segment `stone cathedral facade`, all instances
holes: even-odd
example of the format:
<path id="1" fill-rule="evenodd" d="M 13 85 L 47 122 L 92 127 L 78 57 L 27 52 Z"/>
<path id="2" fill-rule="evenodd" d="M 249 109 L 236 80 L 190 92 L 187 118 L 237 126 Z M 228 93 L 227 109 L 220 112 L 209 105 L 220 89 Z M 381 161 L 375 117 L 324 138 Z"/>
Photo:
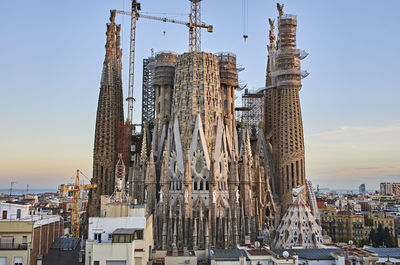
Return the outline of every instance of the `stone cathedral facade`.
<path id="1" fill-rule="evenodd" d="M 141 151 L 132 157 L 127 188 L 129 197 L 136 204 L 145 204 L 149 215 L 153 215 L 153 225 L 155 248 L 161 250 L 193 249 L 200 250 L 212 246 L 218 248 L 235 248 L 238 244 L 254 242 L 258 236 L 264 235 L 264 243 L 270 244 L 270 234 L 274 237 L 274 245 L 287 246 L 293 241 L 293 246 L 300 246 L 305 238 L 312 238 L 313 231 L 319 231 L 315 219 L 306 220 L 314 230 L 300 240 L 290 234 L 294 229 L 283 233 L 289 223 L 287 209 L 306 198 L 306 192 L 302 188 L 294 201 L 292 194 L 294 189 L 306 185 L 303 130 L 299 96 L 301 80 L 306 74 L 300 70 L 300 62 L 307 54 L 296 48 L 296 35 L 297 17 L 290 15 L 283 15 L 282 6 L 278 5 L 278 39 L 274 33 L 274 21 L 270 20 L 271 27 L 266 76 L 266 87 L 264 91 L 264 120 L 260 120 L 255 138 L 250 137 L 250 128 L 245 124 L 235 122 L 235 91 L 238 87 L 238 74 L 235 54 L 228 53 L 191 52 L 178 55 L 170 52 L 156 53 L 153 80 L 155 94 L 155 120 L 152 126 L 144 125 Z M 99 216 L 99 195 L 111 195 L 114 184 L 115 166 L 117 162 L 117 125 L 123 121 L 121 75 L 121 50 L 119 46 L 119 26 L 114 24 L 115 13 L 111 13 L 110 22 L 107 26 L 106 56 L 101 84 L 97 117 L 94 153 L 93 178 L 99 187 L 90 194 L 89 216 Z M 299 212 L 303 213 L 308 206 L 303 203 Z M 314 244 L 307 241 L 308 246 Z"/>
<path id="2" fill-rule="evenodd" d="M 146 128 L 144 133 L 141 156 L 137 157 L 131 172 L 132 195 L 138 203 L 146 203 L 148 212 L 154 216 L 155 249 L 185 248 L 194 249 L 204 249 L 209 245 L 221 248 L 235 247 L 239 243 L 255 242 L 257 236 L 274 234 L 288 207 L 293 204 L 292 189 L 306 185 L 303 130 L 299 96 L 301 80 L 306 74 L 300 70 L 300 62 L 307 54 L 296 47 L 296 35 L 297 17 L 290 15 L 284 15 L 279 5 L 278 28 L 278 39 L 274 33 L 274 20 L 270 20 L 270 41 L 268 49 L 264 113 L 265 120 L 260 120 L 256 141 L 250 141 L 249 130 L 246 124 L 236 124 L 234 107 L 235 89 L 239 87 L 235 55 L 228 53 L 213 54 L 204 52 L 177 54 L 171 53 L 158 53 L 156 57 L 153 85 L 156 92 L 156 117 L 152 133 Z M 305 199 L 306 191 L 298 195 Z"/>
<path id="3" fill-rule="evenodd" d="M 151 139 L 143 138 L 141 157 L 137 159 L 132 176 L 133 197 L 139 203 L 145 202 L 149 213 L 154 215 L 155 249 L 169 249 L 170 245 L 177 248 L 204 249 L 209 245 L 224 248 L 232 248 L 243 242 L 253 242 L 265 227 L 272 229 L 276 223 L 275 206 L 269 183 L 268 167 L 266 157 L 269 151 L 264 137 L 261 133 L 256 149 L 252 151 L 248 129 L 244 125 L 237 129 L 234 112 L 235 90 L 238 86 L 238 77 L 236 67 L 236 56 L 229 53 L 214 54 L 203 52 L 178 54 L 168 53 L 160 53 L 156 55 L 154 82 L 156 93 L 156 118 Z M 150 152 L 146 152 L 148 144 Z"/>

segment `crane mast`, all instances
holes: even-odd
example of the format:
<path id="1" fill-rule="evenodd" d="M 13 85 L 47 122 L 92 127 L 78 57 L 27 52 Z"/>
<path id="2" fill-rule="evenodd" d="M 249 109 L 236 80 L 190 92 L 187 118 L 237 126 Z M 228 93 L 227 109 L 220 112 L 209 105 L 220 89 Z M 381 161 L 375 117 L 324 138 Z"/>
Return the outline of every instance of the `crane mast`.
<path id="1" fill-rule="evenodd" d="M 203 0 L 190 0 L 190 13 L 189 18 L 191 27 L 189 29 L 189 51 L 192 52 L 200 52 L 201 50 L 201 31 L 199 27 L 196 25 L 201 25 L 201 13 L 200 2 Z"/>
<path id="2" fill-rule="evenodd" d="M 137 11 L 140 10 L 140 3 L 137 3 L 136 0 L 132 0 L 131 13 L 130 11 L 131 19 L 130 40 L 130 44 L 129 67 L 129 81 L 128 96 L 126 100 L 128 104 L 128 120 L 130 124 L 133 124 L 133 104 L 135 100 L 133 96 L 134 90 L 134 65 L 135 49 L 136 29 Z"/>
<path id="3" fill-rule="evenodd" d="M 141 9 L 140 2 L 139 4 L 136 0 L 132 0 L 131 12 L 129 12 L 122 10 L 116 10 L 116 14 L 117 13 L 125 15 L 130 15 L 131 19 L 130 38 L 129 72 L 129 80 L 128 97 L 125 99 L 128 103 L 128 120 L 131 125 L 133 124 L 133 104 L 135 100 L 133 96 L 134 90 L 134 70 L 135 52 L 136 30 L 136 22 L 139 18 L 143 18 L 178 24 L 185 25 L 189 28 L 189 52 L 201 52 L 201 28 L 206 28 L 208 32 L 213 32 L 213 25 L 207 25 L 201 21 L 200 2 L 203 0 L 188 0 L 191 2 L 189 18 L 189 22 L 182 21 L 163 17 L 159 17 L 138 13 Z"/>
<path id="4" fill-rule="evenodd" d="M 72 201 L 71 222 L 71 234 L 75 237 L 79 237 L 80 231 L 80 222 L 81 200 L 81 190 L 89 190 L 97 187 L 97 184 L 93 183 L 94 184 L 86 184 L 80 185 L 80 173 L 79 168 L 76 172 L 75 179 L 75 183 L 72 185 L 60 190 L 61 191 L 70 191 L 72 194 Z"/>

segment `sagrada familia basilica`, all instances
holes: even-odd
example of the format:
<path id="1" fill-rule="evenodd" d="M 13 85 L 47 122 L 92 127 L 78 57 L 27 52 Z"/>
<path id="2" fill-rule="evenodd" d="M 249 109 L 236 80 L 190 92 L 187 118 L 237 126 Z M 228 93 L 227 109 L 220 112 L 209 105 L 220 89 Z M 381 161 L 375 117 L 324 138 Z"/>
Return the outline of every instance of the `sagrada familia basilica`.
<path id="1" fill-rule="evenodd" d="M 264 120 L 260 120 L 255 137 L 251 137 L 251 129 L 247 124 L 238 122 L 235 113 L 235 90 L 239 87 L 236 55 L 227 52 L 215 54 L 197 51 L 180 54 L 165 52 L 156 54 L 152 84 L 155 90 L 155 123 L 144 125 L 140 151 L 127 166 L 127 190 L 131 203 L 145 204 L 149 215 L 153 215 L 154 247 L 161 250 L 175 249 L 205 249 L 209 246 L 220 248 L 235 248 L 238 244 L 251 243 L 263 236 L 264 243 L 279 247 L 302 246 L 318 246 L 322 244 L 322 234 L 311 183 L 306 181 L 303 127 L 299 95 L 302 78 L 306 75 L 301 70 L 300 62 L 308 54 L 296 48 L 297 17 L 283 13 L 283 5 L 278 5 L 277 38 L 275 34 L 275 20 L 269 19 L 270 25 L 265 89 L 261 92 L 264 99 Z M 113 194 L 118 156 L 118 123 L 123 122 L 121 74 L 121 50 L 119 46 L 119 28 L 112 15 L 107 31 L 106 55 L 101 84 L 96 125 L 93 180 L 100 187 L 91 192 L 89 203 L 89 216 L 99 216 L 100 196 Z"/>

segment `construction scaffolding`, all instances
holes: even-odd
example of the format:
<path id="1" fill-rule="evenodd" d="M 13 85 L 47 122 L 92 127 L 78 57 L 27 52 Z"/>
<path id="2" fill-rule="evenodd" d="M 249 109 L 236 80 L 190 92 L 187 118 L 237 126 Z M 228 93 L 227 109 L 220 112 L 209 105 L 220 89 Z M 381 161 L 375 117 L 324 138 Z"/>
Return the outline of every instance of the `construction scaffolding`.
<path id="1" fill-rule="evenodd" d="M 142 127 L 145 121 L 146 122 L 152 123 L 155 118 L 155 89 L 153 86 L 154 67 L 155 63 L 155 58 L 153 54 L 150 57 L 143 59 L 143 72 L 142 95 Z"/>
<path id="2" fill-rule="evenodd" d="M 236 108 L 237 111 L 239 111 L 239 120 L 245 124 L 249 126 L 250 131 L 251 135 L 255 135 L 258 131 L 260 122 L 264 122 L 264 96 L 263 92 L 250 92 L 246 88 L 242 96 L 242 108 Z"/>

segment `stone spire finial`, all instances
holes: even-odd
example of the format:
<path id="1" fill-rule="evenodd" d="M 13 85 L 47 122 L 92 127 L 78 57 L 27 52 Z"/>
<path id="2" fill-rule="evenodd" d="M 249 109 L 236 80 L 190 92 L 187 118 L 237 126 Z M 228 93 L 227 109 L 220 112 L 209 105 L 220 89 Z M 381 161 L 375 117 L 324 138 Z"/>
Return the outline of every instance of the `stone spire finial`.
<path id="1" fill-rule="evenodd" d="M 115 22 L 116 12 L 115 8 L 114 10 L 110 10 L 110 18 L 109 19 L 111 24 L 114 24 Z"/>
<path id="2" fill-rule="evenodd" d="M 251 165 L 252 163 L 252 153 L 251 148 L 250 137 L 248 125 L 246 127 L 246 140 L 245 138 L 246 143 L 245 148 L 247 149 L 247 153 L 249 157 L 249 161 Z"/>
<path id="3" fill-rule="evenodd" d="M 154 164 L 154 149 L 155 141 L 152 141 L 151 148 L 150 157 L 149 161 L 150 159 L 150 164 Z"/>
<path id="4" fill-rule="evenodd" d="M 187 150 L 185 165 L 185 181 L 187 182 L 191 182 L 191 163 L 190 154 L 190 150 Z"/>
<path id="5" fill-rule="evenodd" d="M 279 13 L 279 16 L 283 16 L 283 12 L 284 4 L 281 4 L 277 3 L 277 9 Z"/>
<path id="6" fill-rule="evenodd" d="M 275 43 L 276 37 L 275 39 L 274 31 L 275 27 L 274 22 L 275 24 L 275 19 L 273 19 L 269 18 L 269 26 L 270 24 L 269 36 L 270 44 L 274 45 Z"/>
<path id="7" fill-rule="evenodd" d="M 146 138 L 147 130 L 147 124 L 145 121 L 144 126 L 142 141 L 141 149 L 140 162 L 143 164 L 141 165 L 145 165 L 145 164 L 147 160 L 147 136 Z"/>
<path id="8" fill-rule="evenodd" d="M 116 11 L 114 10 L 110 10 L 110 21 L 111 22 L 107 23 L 107 29 L 106 33 L 107 39 L 105 47 L 106 47 L 106 57 L 107 61 L 110 61 L 113 53 L 115 55 L 112 50 L 113 47 L 115 47 L 115 29 L 116 31 L 115 23 L 115 19 Z"/>
<path id="9" fill-rule="evenodd" d="M 169 183 L 170 171 L 168 164 L 168 159 L 166 150 L 164 150 L 163 153 L 162 162 L 161 171 L 161 175 L 160 180 L 161 184 L 167 184 Z M 167 141 L 166 139 L 165 142 Z"/>
<path id="10" fill-rule="evenodd" d="M 116 49 L 117 59 L 119 60 L 119 64 L 122 65 L 120 59 L 121 61 L 122 53 L 122 52 L 120 40 L 121 24 L 117 24 L 119 25 L 116 25 Z"/>

